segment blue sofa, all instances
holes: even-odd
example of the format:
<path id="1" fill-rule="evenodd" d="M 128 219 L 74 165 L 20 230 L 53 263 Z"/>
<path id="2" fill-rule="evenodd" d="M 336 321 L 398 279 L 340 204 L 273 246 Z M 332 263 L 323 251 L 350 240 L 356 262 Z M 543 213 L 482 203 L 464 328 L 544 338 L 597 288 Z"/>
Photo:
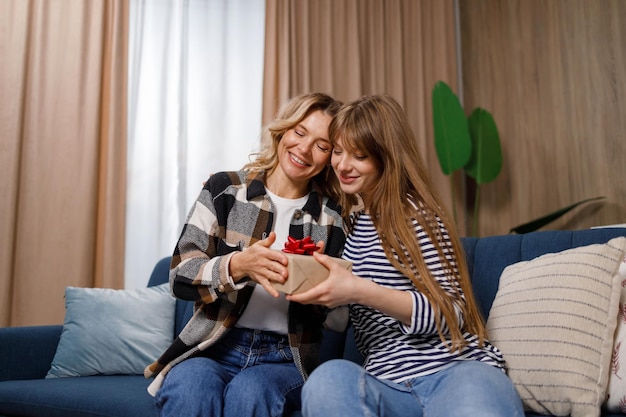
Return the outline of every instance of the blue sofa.
<path id="1" fill-rule="evenodd" d="M 96 376 L 43 379 L 50 368 L 61 333 L 62 325 L 0 328 L 0 416 L 37 416 L 82 417 L 91 416 L 140 417 L 157 415 L 152 399 L 145 390 L 150 382 L 140 375 Z M 570 231 L 552 231 L 536 232 L 523 235 L 508 235 L 479 238 L 463 238 L 463 244 L 466 252 L 476 296 L 483 314 L 487 317 L 498 288 L 500 274 L 506 266 L 520 261 L 532 259 L 543 254 L 595 243 L 603 243 L 617 236 L 626 236 L 626 229 L 617 228 Z M 351 332 L 341 333 L 327 331 L 322 354 L 322 360 L 339 357 L 343 357 L 356 361 L 361 359 L 355 348 Z M 169 258 L 165 258 L 156 264 L 148 285 L 152 286 L 166 282 L 168 278 Z M 192 303 L 179 301 L 176 306 L 176 332 L 181 329 L 192 313 Z M 603 417 L 618 417 L 604 412 Z M 538 415 L 527 413 L 528 417 Z"/>

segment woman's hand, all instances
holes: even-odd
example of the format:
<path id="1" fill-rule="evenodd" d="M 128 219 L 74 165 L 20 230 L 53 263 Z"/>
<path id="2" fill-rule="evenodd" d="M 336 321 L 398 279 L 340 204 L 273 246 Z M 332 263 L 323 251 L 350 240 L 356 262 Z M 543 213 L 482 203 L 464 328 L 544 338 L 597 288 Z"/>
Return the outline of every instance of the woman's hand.
<path id="1" fill-rule="evenodd" d="M 271 232 L 267 238 L 259 241 L 242 251 L 236 253 L 231 257 L 229 266 L 230 274 L 234 282 L 238 282 L 245 277 L 249 277 L 260 285 L 270 294 L 275 298 L 279 298 L 279 293 L 271 284 L 272 282 L 283 283 L 287 279 L 288 273 L 287 267 L 288 261 L 287 257 L 282 252 L 269 249 L 274 242 L 276 238 L 275 232 Z"/>
<path id="2" fill-rule="evenodd" d="M 327 255 L 316 252 L 313 255 L 317 261 L 329 270 L 329 275 L 326 280 L 314 287 L 304 292 L 287 296 L 288 300 L 304 304 L 312 304 L 323 305 L 330 308 L 357 302 L 360 288 L 367 284 L 367 281 L 356 276 L 346 269 L 342 267 L 335 262 Z"/>
<path id="3" fill-rule="evenodd" d="M 328 256 L 314 252 L 314 258 L 329 270 L 329 275 L 326 280 L 314 287 L 304 292 L 287 296 L 288 300 L 304 304 L 317 304 L 332 308 L 344 305 L 353 304 L 365 305 L 378 310 L 410 326 L 412 318 L 413 303 L 411 294 L 407 291 L 401 291 L 381 286 L 371 280 L 360 278 L 337 264 Z"/>

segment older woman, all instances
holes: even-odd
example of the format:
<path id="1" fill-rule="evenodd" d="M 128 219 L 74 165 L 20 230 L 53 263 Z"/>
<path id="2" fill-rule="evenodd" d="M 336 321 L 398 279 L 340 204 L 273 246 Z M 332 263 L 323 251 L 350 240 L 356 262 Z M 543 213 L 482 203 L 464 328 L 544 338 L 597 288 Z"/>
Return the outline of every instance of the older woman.
<path id="1" fill-rule="evenodd" d="M 237 172 L 221 172 L 210 177 L 192 208 L 175 249 L 170 274 L 170 282 L 174 296 L 195 302 L 195 314 L 170 348 L 146 370 L 146 376 L 157 376 L 148 390 L 156 396 L 156 404 L 162 416 L 221 416 L 229 417 L 264 416 L 282 417 L 286 411 L 300 408 L 300 391 L 306 377 L 317 364 L 317 356 L 326 309 L 290 302 L 272 286 L 272 282 L 283 283 L 287 277 L 287 257 L 278 250 L 290 236 L 299 240 L 309 236 L 331 256 L 339 256 L 346 238 L 337 200 L 339 188 L 329 165 L 332 148 L 328 136 L 328 127 L 340 104 L 327 94 L 313 93 L 295 97 L 282 107 L 275 120 L 264 129 L 262 147 L 255 160 Z"/>

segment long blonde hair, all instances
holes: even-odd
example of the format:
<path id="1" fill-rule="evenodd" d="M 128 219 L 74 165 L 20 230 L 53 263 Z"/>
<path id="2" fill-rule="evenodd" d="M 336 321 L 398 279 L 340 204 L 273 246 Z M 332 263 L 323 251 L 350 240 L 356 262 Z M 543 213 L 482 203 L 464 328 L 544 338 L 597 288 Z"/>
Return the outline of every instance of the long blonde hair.
<path id="1" fill-rule="evenodd" d="M 278 164 L 278 144 L 288 130 L 293 128 L 315 111 L 321 111 L 325 114 L 332 117 L 336 114 L 342 103 L 324 93 L 315 92 L 298 95 L 292 98 L 279 109 L 274 120 L 267 124 L 262 130 L 261 149 L 250 156 L 254 159 L 245 165 L 242 169 L 255 172 L 264 171 L 270 173 Z M 323 194 L 338 202 L 340 192 L 338 182 L 330 166 L 327 166 L 311 180 Z"/>
<path id="2" fill-rule="evenodd" d="M 387 95 L 364 96 L 343 106 L 331 123 L 329 133 L 332 145 L 340 138 L 345 152 L 360 150 L 366 152 L 375 162 L 381 173 L 380 180 L 370 194 L 366 207 L 370 213 L 388 259 L 396 268 L 410 278 L 416 288 L 426 296 L 435 310 L 439 336 L 454 352 L 467 344 L 462 334 L 465 330 L 478 336 L 482 345 L 486 335 L 485 326 L 474 298 L 463 249 L 454 222 L 444 208 L 442 202 L 432 186 L 414 135 L 402 108 L 396 100 Z M 451 285 L 457 291 L 452 295 L 445 291 L 432 275 L 423 258 L 412 221 L 417 221 L 429 237 L 438 252 Z M 354 196 L 343 195 L 341 201 L 344 216 L 347 221 L 355 201 Z M 455 308 L 461 309 L 465 323 L 459 323 Z M 450 330 L 449 338 L 444 334 L 441 315 Z M 440 222 L 446 228 L 450 239 L 448 244 L 444 238 Z M 455 260 L 449 259 L 451 250 Z"/>

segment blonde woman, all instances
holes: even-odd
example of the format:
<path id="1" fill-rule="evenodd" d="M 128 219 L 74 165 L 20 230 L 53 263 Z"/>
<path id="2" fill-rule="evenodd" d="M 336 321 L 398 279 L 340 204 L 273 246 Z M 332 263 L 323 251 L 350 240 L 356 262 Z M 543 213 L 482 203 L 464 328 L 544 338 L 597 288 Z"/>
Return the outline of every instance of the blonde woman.
<path id="1" fill-rule="evenodd" d="M 334 148 L 331 163 L 344 195 L 342 205 L 346 218 L 358 195 L 365 209 L 352 213 L 343 258 L 353 262 L 352 272 L 338 268 L 323 255 L 314 254 L 331 272 L 328 280 L 304 293 L 287 297 L 292 301 L 330 306 L 349 305 L 357 346 L 366 359 L 363 368 L 347 360 L 336 360 L 325 363 L 315 370 L 303 388 L 303 413 L 305 417 L 350 416 L 422 416 L 435 417 L 480 416 L 524 417 L 522 403 L 512 383 L 503 370 L 505 365 L 501 352 L 486 339 L 485 327 L 474 300 L 462 249 L 454 224 L 431 186 L 414 136 L 403 110 L 393 98 L 385 95 L 365 97 L 343 106 L 330 125 L 330 138 Z"/>
<path id="2" fill-rule="evenodd" d="M 287 277 L 287 257 L 279 251 L 290 236 L 297 239 L 309 237 L 320 244 L 328 255 L 339 256 L 345 241 L 344 226 L 336 200 L 339 190 L 329 165 L 332 148 L 328 136 L 328 125 L 341 104 L 326 94 L 312 93 L 295 97 L 283 106 L 276 118 L 264 131 L 261 150 L 254 161 L 240 171 L 216 173 L 208 179 L 190 212 L 175 249 L 171 266 L 170 281 L 173 294 L 182 299 L 195 301 L 195 314 L 168 350 L 146 370 L 146 376 L 156 378 L 148 389 L 156 398 L 156 404 L 161 416 L 282 417 L 284 413 L 300 408 L 300 391 L 305 379 L 316 365 L 325 309 L 288 302 L 271 284 L 284 282 Z"/>

